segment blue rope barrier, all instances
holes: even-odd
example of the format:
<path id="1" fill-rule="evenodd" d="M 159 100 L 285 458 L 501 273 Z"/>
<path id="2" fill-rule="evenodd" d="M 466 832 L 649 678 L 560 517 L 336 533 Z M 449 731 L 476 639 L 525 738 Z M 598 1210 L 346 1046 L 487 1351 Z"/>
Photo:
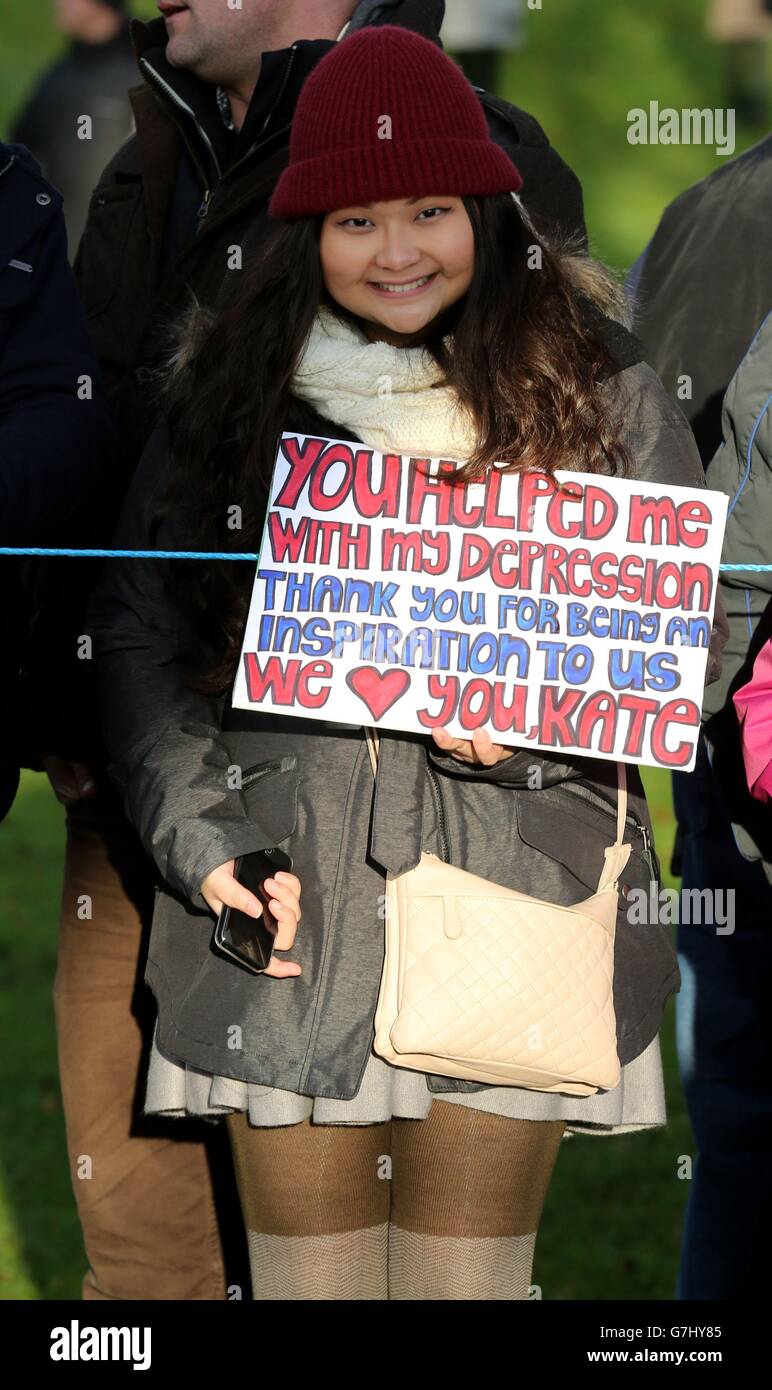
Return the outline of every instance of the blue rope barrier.
<path id="1" fill-rule="evenodd" d="M 189 559 L 196 560 L 232 560 L 256 562 L 259 558 L 259 553 L 236 552 L 151 550 L 86 549 L 26 547 L 0 547 L 0 555 L 65 557 Z M 764 572 L 772 571 L 772 564 L 720 564 L 719 569 L 723 571 Z"/>
<path id="2" fill-rule="evenodd" d="M 150 558 L 173 558 L 203 560 L 215 559 L 257 561 L 260 553 L 153 550 L 83 549 L 28 547 L 0 547 L 0 555 L 89 557 Z"/>

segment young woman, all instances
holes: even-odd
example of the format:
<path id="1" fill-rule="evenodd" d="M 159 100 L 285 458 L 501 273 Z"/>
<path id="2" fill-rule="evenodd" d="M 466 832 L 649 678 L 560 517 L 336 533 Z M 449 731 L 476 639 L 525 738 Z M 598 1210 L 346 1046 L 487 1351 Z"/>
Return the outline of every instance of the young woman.
<path id="1" fill-rule="evenodd" d="M 665 1123 L 658 1031 L 664 1002 L 680 981 L 668 928 L 618 920 L 614 986 L 622 1080 L 615 1089 L 586 1097 L 472 1083 L 393 1066 L 373 1052 L 373 1022 L 383 959 L 383 878 L 414 866 L 424 848 L 511 888 L 568 904 L 593 891 L 615 826 L 615 764 L 497 745 L 481 730 L 470 740 L 382 731 L 376 793 L 363 728 L 232 709 L 230 699 L 254 572 L 246 562 L 136 561 L 113 564 L 92 607 L 111 771 L 161 876 L 146 977 L 158 1001 L 158 1024 L 146 1095 L 147 1111 L 227 1117 L 258 1299 L 527 1299 L 536 1231 L 563 1133 L 613 1134 Z M 431 43 L 397 27 L 361 30 L 324 58 L 304 88 L 293 126 L 290 163 L 274 194 L 275 237 L 238 273 L 214 316 L 198 314 L 177 344 L 168 422 L 155 436 L 138 472 L 116 541 L 121 547 L 257 551 L 278 439 L 284 429 L 361 441 L 380 450 L 458 458 L 460 485 L 501 459 L 514 470 L 564 467 L 700 486 L 703 473 L 688 429 L 620 323 L 616 285 L 601 266 L 539 241 L 518 198 L 521 175 L 489 134 L 474 91 L 453 62 Z M 235 857 L 271 845 L 290 851 L 294 870 L 268 881 L 281 931 L 267 972 L 251 975 L 212 949 L 213 917 L 224 902 L 259 914 L 259 903 L 233 879 Z M 656 874 L 642 783 L 631 766 L 626 885 L 642 887 Z"/>

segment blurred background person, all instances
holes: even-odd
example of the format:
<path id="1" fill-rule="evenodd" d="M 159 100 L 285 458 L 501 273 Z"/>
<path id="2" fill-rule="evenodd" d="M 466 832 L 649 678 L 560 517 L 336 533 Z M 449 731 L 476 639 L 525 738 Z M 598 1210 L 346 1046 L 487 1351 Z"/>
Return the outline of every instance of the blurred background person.
<path id="1" fill-rule="evenodd" d="M 53 0 L 56 25 L 69 41 L 65 53 L 44 71 L 12 126 L 11 141 L 26 146 L 42 166 L 45 176 L 63 195 L 69 254 L 72 261 L 86 220 L 90 196 L 107 162 L 133 130 L 133 118 L 127 92 L 130 85 L 137 85 L 138 77 L 131 41 L 127 0 Z"/>
<path id="2" fill-rule="evenodd" d="M 111 461 L 113 440 L 111 419 L 71 269 L 68 265 L 61 196 L 42 176 L 39 167 L 26 149 L 0 144 L 0 545 L 22 547 L 66 544 L 81 506 L 100 491 Z M 0 821 L 14 800 L 23 753 L 23 675 L 29 598 L 27 565 L 15 557 L 0 557 Z"/>
<path id="3" fill-rule="evenodd" d="M 442 39 L 444 47 L 459 61 L 468 79 L 475 85 L 496 93 L 501 87 L 501 60 L 506 53 L 524 44 L 523 14 L 524 0 L 446 0 Z"/>
<path id="4" fill-rule="evenodd" d="M 747 791 L 732 692 L 747 679 L 760 641 L 769 633 L 764 576 L 725 572 L 720 583 L 731 628 L 720 680 L 705 689 L 702 733 L 694 772 L 672 774 L 678 833 L 673 872 L 681 875 L 683 891 L 734 893 L 734 931 L 720 935 L 712 925 L 682 922 L 677 930 L 682 984 L 676 1003 L 679 1070 L 698 1148 L 687 1204 L 677 1296 L 683 1299 L 733 1299 L 766 1285 L 772 1216 L 769 1170 L 772 1133 L 772 1031 L 768 1017 L 772 979 L 772 883 L 772 817 Z M 722 408 L 727 388 L 772 304 L 772 242 L 768 231 L 772 200 L 772 134 L 681 194 L 664 212 L 654 236 L 633 267 L 627 286 L 637 294 L 636 327 L 650 362 L 692 426 L 711 487 L 730 492 L 724 563 L 766 563 L 770 515 L 752 475 L 753 446 L 772 394 L 772 377 L 763 376 L 770 359 L 758 352 L 734 385 L 730 406 L 724 403 L 726 444 L 722 446 Z"/>
<path id="5" fill-rule="evenodd" d="M 707 18 L 707 31 L 713 39 L 725 47 L 726 61 L 727 105 L 736 110 L 738 118 L 751 124 L 766 122 L 769 116 L 769 86 L 767 46 L 772 33 L 772 0 L 711 0 Z"/>

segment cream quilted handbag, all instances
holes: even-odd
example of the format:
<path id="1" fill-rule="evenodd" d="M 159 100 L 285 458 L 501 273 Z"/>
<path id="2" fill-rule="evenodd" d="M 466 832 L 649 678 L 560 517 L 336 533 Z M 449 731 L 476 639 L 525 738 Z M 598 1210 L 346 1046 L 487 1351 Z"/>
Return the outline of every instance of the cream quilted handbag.
<path id="1" fill-rule="evenodd" d="M 626 770 L 618 763 L 617 839 L 607 850 L 596 894 L 572 906 L 556 905 L 504 887 L 452 865 L 425 850 L 415 868 L 396 876 L 387 875 L 385 958 L 375 1018 L 374 1051 L 398 1066 L 479 1082 L 582 1095 L 616 1087 L 620 1079 L 613 994 L 613 961 L 619 878 L 632 849 L 624 840 L 627 807 Z M 365 729 L 373 771 L 377 775 L 378 733 Z"/>

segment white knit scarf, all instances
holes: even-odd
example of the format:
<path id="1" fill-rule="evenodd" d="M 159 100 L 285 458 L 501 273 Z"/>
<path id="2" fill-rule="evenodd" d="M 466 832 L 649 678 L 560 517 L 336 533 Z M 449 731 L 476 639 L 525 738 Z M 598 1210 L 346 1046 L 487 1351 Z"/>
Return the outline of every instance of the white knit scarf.
<path id="1" fill-rule="evenodd" d="M 311 403 L 323 416 L 352 429 L 365 444 L 380 451 L 467 460 L 478 443 L 477 427 L 451 387 L 432 385 L 442 380 L 442 373 L 425 348 L 401 348 L 381 341 L 370 342 L 363 331 L 338 318 L 326 305 L 320 304 L 307 344 L 292 381 L 292 394 Z"/>

